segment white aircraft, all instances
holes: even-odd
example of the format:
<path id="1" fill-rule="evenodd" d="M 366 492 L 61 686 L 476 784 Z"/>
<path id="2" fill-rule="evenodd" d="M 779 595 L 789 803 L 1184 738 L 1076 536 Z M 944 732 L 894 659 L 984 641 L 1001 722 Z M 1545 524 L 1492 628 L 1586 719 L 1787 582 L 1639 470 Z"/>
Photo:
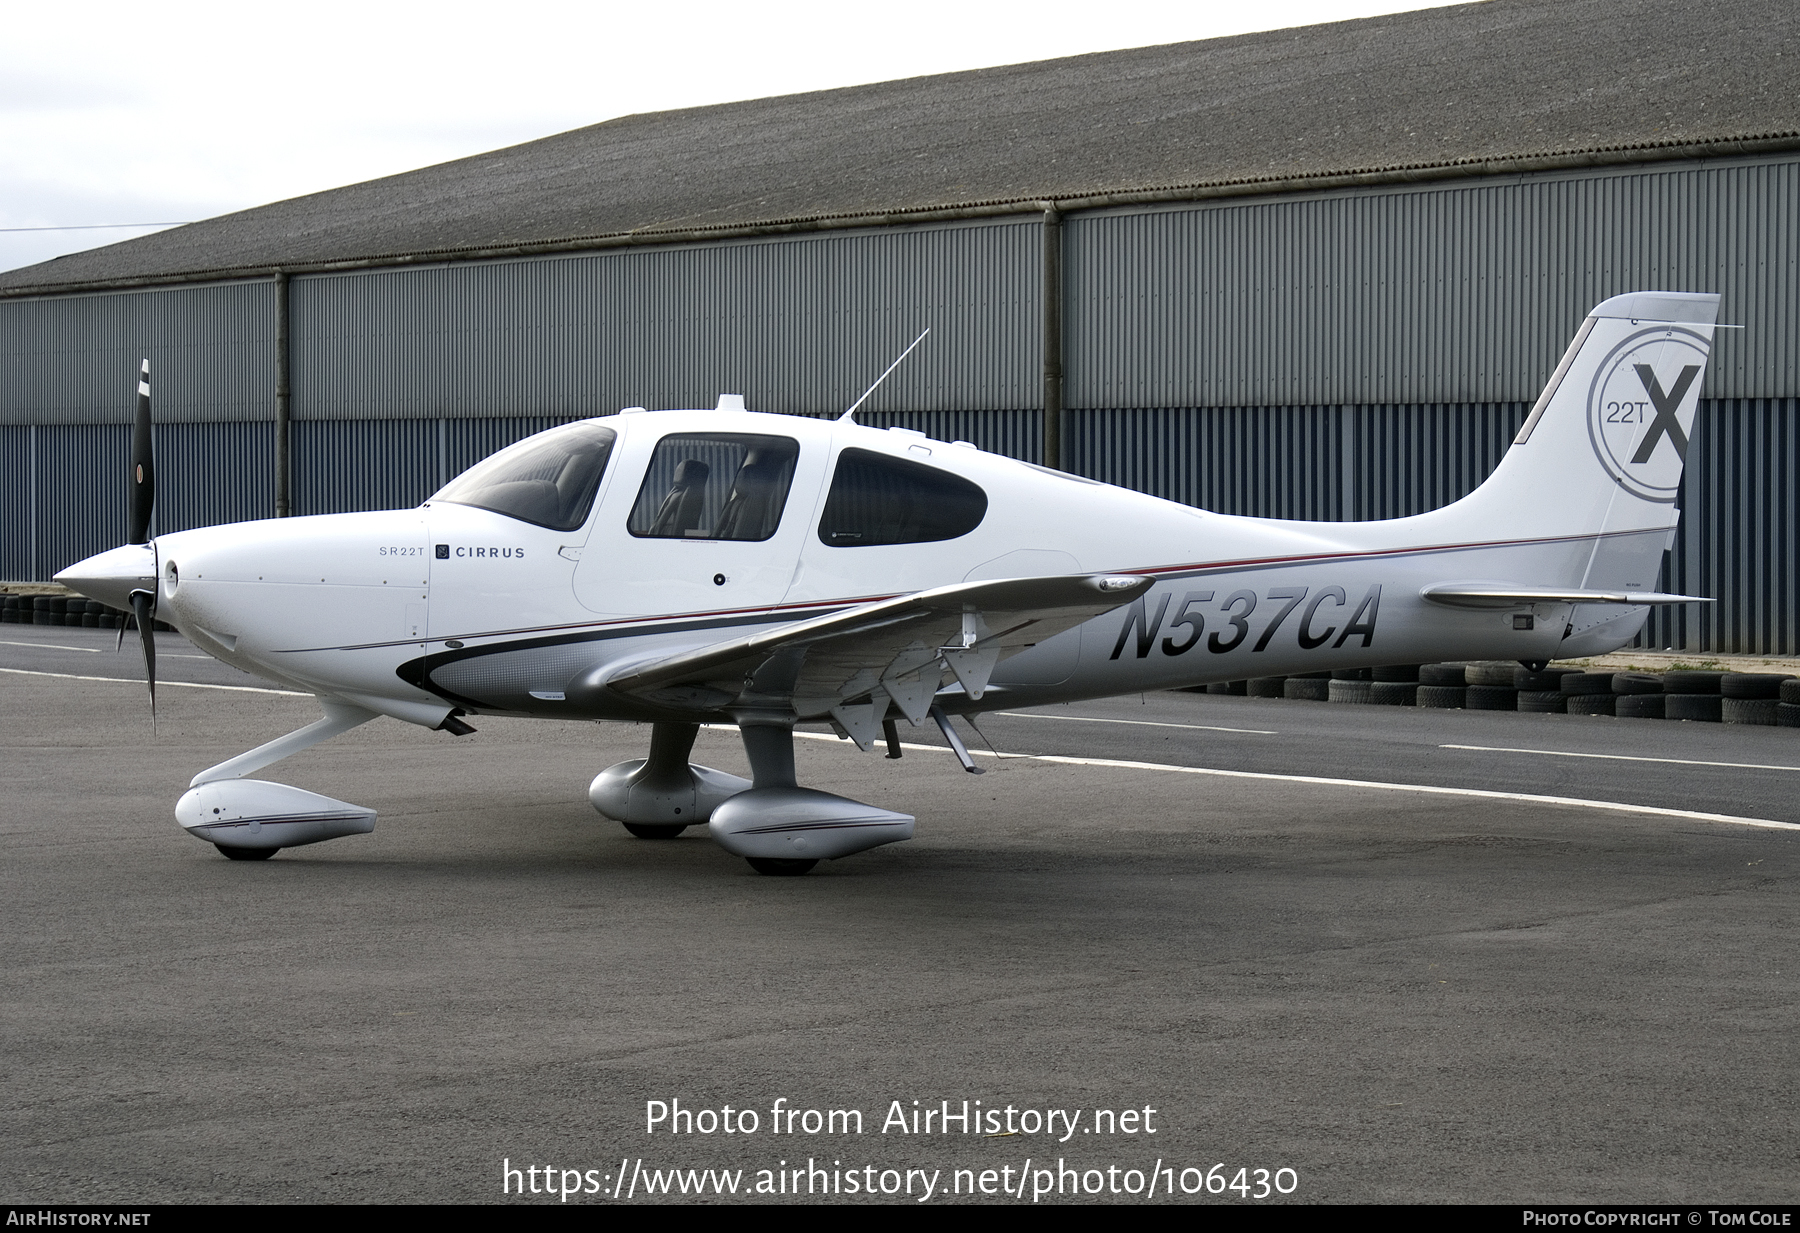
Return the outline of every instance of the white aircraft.
<path id="1" fill-rule="evenodd" d="M 373 829 L 373 810 L 243 775 L 382 715 L 459 735 L 478 714 L 653 723 L 648 758 L 606 768 L 589 787 L 593 807 L 643 838 L 671 837 L 696 824 L 763 873 L 782 874 L 913 835 L 914 818 L 795 784 L 794 725 L 823 721 L 867 751 L 882 735 L 897 758 L 896 720 L 934 721 L 969 771 L 975 769 L 950 717 L 1224 680 L 1354 666 L 1474 658 L 1544 660 L 1609 651 L 1632 639 L 1652 605 L 1696 601 L 1651 591 L 1678 519 L 1674 502 L 1716 320 L 1717 295 L 1643 292 L 1610 298 L 1590 312 L 1498 469 L 1464 500 L 1420 516 L 1366 523 L 1297 522 L 1219 515 L 910 432 L 835 421 L 752 413 L 729 394 L 713 410 L 642 411 L 572 423 L 519 442 L 466 471 L 418 509 L 259 521 L 148 537 L 152 490 L 147 363 L 134 435 L 129 544 L 70 566 L 57 580 L 138 617 L 154 705 L 153 614 L 222 661 L 320 698 L 320 721 L 199 773 L 175 809 L 181 826 L 235 860 Z M 754 781 L 688 762 L 700 723 L 739 727 Z"/>

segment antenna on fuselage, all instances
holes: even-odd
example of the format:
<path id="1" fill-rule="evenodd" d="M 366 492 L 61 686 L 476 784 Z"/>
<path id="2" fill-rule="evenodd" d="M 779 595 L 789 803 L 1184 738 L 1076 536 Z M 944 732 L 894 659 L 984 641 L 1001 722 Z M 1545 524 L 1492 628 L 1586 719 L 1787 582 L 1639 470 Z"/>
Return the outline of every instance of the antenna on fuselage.
<path id="1" fill-rule="evenodd" d="M 852 421 L 855 412 L 875 391 L 912 351 L 923 341 L 930 331 L 928 326 L 888 367 L 866 391 L 839 417 L 839 421 Z"/>

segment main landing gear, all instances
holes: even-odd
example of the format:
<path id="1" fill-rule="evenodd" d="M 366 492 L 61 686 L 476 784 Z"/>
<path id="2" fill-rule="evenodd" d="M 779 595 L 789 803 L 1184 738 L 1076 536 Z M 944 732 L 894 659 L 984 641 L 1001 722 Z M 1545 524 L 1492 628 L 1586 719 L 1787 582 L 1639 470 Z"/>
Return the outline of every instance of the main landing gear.
<path id="1" fill-rule="evenodd" d="M 800 786 L 795 781 L 792 713 L 734 711 L 754 777 L 750 780 L 687 762 L 698 730 L 698 724 L 655 723 L 649 758 L 610 766 L 591 783 L 589 796 L 595 808 L 642 837 L 671 838 L 687 826 L 707 822 L 712 838 L 728 851 L 745 858 L 755 871 L 772 876 L 804 875 L 822 859 L 833 859 L 913 836 L 914 817 Z"/>

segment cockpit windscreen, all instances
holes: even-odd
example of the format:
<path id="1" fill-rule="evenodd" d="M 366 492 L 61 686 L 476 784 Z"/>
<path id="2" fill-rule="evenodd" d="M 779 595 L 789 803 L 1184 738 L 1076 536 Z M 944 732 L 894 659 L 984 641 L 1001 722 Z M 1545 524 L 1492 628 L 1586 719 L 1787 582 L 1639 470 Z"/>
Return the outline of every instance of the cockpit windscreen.
<path id="1" fill-rule="evenodd" d="M 617 435 L 612 429 L 589 421 L 556 428 L 521 441 L 469 469 L 430 499 L 485 509 L 560 532 L 579 528 L 587 518 Z"/>

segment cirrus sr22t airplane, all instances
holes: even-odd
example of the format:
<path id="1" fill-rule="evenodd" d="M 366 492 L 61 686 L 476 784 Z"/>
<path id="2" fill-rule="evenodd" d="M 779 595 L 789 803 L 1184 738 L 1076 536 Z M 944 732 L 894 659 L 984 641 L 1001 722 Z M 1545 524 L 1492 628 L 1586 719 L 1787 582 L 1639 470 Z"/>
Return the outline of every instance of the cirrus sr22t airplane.
<path id="1" fill-rule="evenodd" d="M 1652 591 L 1679 518 L 1674 502 L 1716 320 L 1717 295 L 1641 292 L 1610 298 L 1590 312 L 1497 470 L 1470 496 L 1425 515 L 1363 523 L 1295 522 L 1214 514 L 903 430 L 747 411 L 730 395 L 715 410 L 638 411 L 568 424 L 514 444 L 467 471 L 417 509 L 261 521 L 151 536 L 148 365 L 134 435 L 129 544 L 72 565 L 57 580 L 137 616 L 153 692 L 152 614 L 222 661 L 319 698 L 322 720 L 197 774 L 175 809 L 181 826 L 235 860 L 373 829 L 373 810 L 244 775 L 381 715 L 460 735 L 473 715 L 652 723 L 648 757 L 603 770 L 589 788 L 593 807 L 641 837 L 670 837 L 695 824 L 764 873 L 784 874 L 913 835 L 914 818 L 796 784 L 794 725 L 823 721 L 867 751 L 882 736 L 897 757 L 896 720 L 935 722 L 971 771 L 950 717 L 1231 679 L 1390 663 L 1482 658 L 1541 661 L 1612 650 L 1635 636 L 1652 605 L 1694 601 Z M 688 763 L 699 723 L 738 726 L 754 779 Z"/>

